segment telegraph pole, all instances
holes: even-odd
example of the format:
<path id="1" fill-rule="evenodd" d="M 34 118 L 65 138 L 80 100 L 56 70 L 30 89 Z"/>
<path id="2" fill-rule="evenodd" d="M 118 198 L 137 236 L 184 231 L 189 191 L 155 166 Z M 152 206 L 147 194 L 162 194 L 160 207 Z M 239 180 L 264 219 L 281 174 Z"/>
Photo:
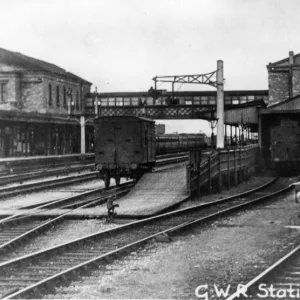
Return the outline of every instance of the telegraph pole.
<path id="1" fill-rule="evenodd" d="M 219 148 L 224 148 L 224 95 L 223 74 L 223 61 L 218 59 L 217 64 L 217 120 L 218 118 L 217 127 L 217 142 L 216 147 Z"/>

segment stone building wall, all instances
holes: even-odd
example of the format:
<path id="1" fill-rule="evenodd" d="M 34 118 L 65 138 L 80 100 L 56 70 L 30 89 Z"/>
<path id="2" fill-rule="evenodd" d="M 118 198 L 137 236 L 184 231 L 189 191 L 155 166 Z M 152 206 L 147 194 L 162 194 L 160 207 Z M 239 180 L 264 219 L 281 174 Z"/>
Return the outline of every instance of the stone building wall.
<path id="1" fill-rule="evenodd" d="M 268 76 L 269 84 L 269 104 L 274 104 L 279 102 L 289 97 L 289 77 L 288 73 L 275 73 L 269 72 Z"/>
<path id="2" fill-rule="evenodd" d="M 294 97 L 300 94 L 300 54 L 295 55 L 291 50 L 289 53 L 289 57 L 280 61 L 274 63 L 270 63 L 267 67 L 268 71 L 269 89 L 269 105 L 272 104 L 278 103 L 287 99 L 290 97 Z"/>
<path id="3" fill-rule="evenodd" d="M 5 69 L 3 65 L 0 64 L 0 82 L 2 90 L 2 98 L 0 97 L 0 110 L 17 110 L 27 112 L 49 113 L 59 115 L 68 115 L 68 103 L 75 102 L 71 109 L 76 113 L 81 113 L 83 108 L 83 100 L 85 96 L 90 90 L 90 85 L 86 83 L 77 82 L 58 75 L 51 75 L 39 72 L 30 72 L 22 71 L 18 69 L 8 68 Z M 52 94 L 52 106 L 49 105 L 49 84 L 51 84 Z M 66 95 L 66 99 L 64 102 L 64 93 Z M 78 97 L 78 105 L 76 105 L 77 99 Z M 59 100 L 57 102 L 57 95 Z"/>

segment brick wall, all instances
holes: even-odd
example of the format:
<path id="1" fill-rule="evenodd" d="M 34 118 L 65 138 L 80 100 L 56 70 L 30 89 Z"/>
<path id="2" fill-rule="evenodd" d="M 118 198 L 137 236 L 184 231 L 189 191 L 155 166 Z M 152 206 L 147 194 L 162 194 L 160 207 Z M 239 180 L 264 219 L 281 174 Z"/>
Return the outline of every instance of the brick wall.
<path id="1" fill-rule="evenodd" d="M 72 107 L 74 112 L 79 113 L 81 112 L 82 105 L 81 104 L 86 93 L 90 93 L 90 88 L 88 84 L 81 85 L 80 83 L 77 83 L 63 79 L 60 79 L 55 77 L 51 77 L 47 76 L 44 81 L 43 87 L 44 91 L 44 103 L 46 107 L 48 112 L 52 113 L 61 114 L 67 114 L 68 110 L 68 104 L 71 102 L 75 103 Z M 49 84 L 51 84 L 52 90 L 52 104 L 49 108 Z M 66 90 L 67 96 L 66 94 L 67 107 L 64 107 L 64 87 Z M 57 105 L 57 86 L 59 89 L 59 105 Z M 77 97 L 78 92 L 78 110 L 76 106 Z"/>
<path id="2" fill-rule="evenodd" d="M 289 97 L 289 78 L 288 73 L 275 73 L 269 72 L 269 104 L 272 104 L 277 103 L 286 99 Z"/>
<path id="3" fill-rule="evenodd" d="M 0 110 L 19 110 L 28 112 L 51 113 L 57 115 L 66 115 L 68 112 L 68 105 L 69 101 L 73 100 L 74 104 L 73 108 L 75 113 L 81 113 L 82 104 L 85 94 L 89 92 L 90 88 L 89 84 L 83 84 L 66 79 L 65 77 L 48 75 L 40 72 L 27 72 L 5 68 L 5 66 L 0 64 L 0 84 L 5 84 L 5 94 L 4 101 L 0 101 Z M 49 108 L 49 83 L 51 83 L 52 89 L 52 104 Z M 72 92 L 72 100 L 69 92 L 66 96 L 67 106 L 64 108 L 64 87 L 66 91 Z M 57 103 L 57 86 L 59 90 L 59 103 Z M 78 92 L 78 109 L 76 109 L 76 104 L 77 94 Z"/>
<path id="4" fill-rule="evenodd" d="M 19 106 L 22 111 L 29 112 L 34 112 L 45 113 L 46 111 L 46 106 L 45 108 L 42 98 L 43 100 L 43 92 L 42 83 L 41 79 L 36 78 L 29 76 L 25 76 L 28 78 L 24 78 L 21 81 L 20 87 L 21 97 Z"/>
<path id="5" fill-rule="evenodd" d="M 299 95 L 300 93 L 300 70 L 293 70 L 293 96 Z"/>
<path id="6" fill-rule="evenodd" d="M 294 51 L 290 51 L 288 58 L 282 60 L 274 63 L 270 63 L 267 65 L 269 82 L 269 104 L 277 103 L 300 94 L 300 54 L 294 55 Z M 289 79 L 292 74 L 291 80 Z M 291 94 L 289 93 L 291 89 Z"/>

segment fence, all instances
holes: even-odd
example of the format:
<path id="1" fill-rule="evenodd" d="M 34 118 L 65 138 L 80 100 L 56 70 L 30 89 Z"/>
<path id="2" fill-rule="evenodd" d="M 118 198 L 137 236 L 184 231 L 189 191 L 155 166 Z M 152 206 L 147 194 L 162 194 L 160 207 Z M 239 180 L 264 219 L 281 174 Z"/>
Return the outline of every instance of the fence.
<path id="1" fill-rule="evenodd" d="M 187 186 L 188 192 L 191 196 L 195 195 L 200 196 L 200 189 L 206 187 L 209 193 L 211 191 L 213 182 L 217 184 L 219 192 L 225 184 L 229 189 L 232 185 L 236 185 L 240 182 L 246 180 L 254 170 L 258 154 L 258 145 L 255 144 L 233 149 L 223 149 L 208 153 L 201 153 L 201 150 L 195 149 L 190 150 L 190 162 L 187 166 Z"/>

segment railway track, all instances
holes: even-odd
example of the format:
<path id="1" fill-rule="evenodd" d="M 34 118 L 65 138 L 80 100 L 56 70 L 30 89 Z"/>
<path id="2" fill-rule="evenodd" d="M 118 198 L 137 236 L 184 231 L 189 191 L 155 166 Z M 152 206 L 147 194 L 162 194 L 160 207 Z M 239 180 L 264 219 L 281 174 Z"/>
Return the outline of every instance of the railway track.
<path id="1" fill-rule="evenodd" d="M 244 286 L 245 295 L 239 295 L 239 291 L 235 293 L 225 300 L 244 299 L 250 298 L 255 299 L 268 299 L 266 300 L 275 299 L 299 299 L 300 297 L 300 247 L 299 245 L 287 254 L 274 263 L 274 264 L 262 272 L 250 281 Z"/>
<path id="2" fill-rule="evenodd" d="M 28 172 L 16 173 L 13 172 L 9 174 L 1 175 L 0 173 L 0 186 L 2 186 L 14 183 L 18 183 L 22 184 L 27 181 L 39 178 L 44 178 L 52 176 L 65 176 L 71 173 L 93 170 L 95 166 L 93 162 L 89 164 L 79 165 L 74 165 L 66 164 L 65 166 L 61 167 L 46 169 L 48 168 L 33 170 Z M 156 156 L 158 162 L 160 163 L 160 161 L 169 158 L 179 157 L 184 156 L 188 156 L 188 152 L 179 152 L 181 153 L 176 153 L 160 155 Z"/>
<path id="3" fill-rule="evenodd" d="M 95 179 L 98 172 L 94 171 L 88 173 L 75 175 L 64 177 L 40 181 L 29 183 L 25 183 L 23 184 L 5 187 L 0 189 L 0 199 L 14 196 L 23 193 L 35 192 L 40 190 L 54 188 L 65 185 L 86 181 L 93 179 Z"/>
<path id="4" fill-rule="evenodd" d="M 172 235 L 204 222 L 211 221 L 217 217 L 261 203 L 265 200 L 270 199 L 283 192 L 288 190 L 291 186 L 286 184 L 285 179 L 278 179 L 268 183 L 261 187 L 238 195 L 192 207 L 179 210 L 119 226 L 113 229 L 95 233 L 87 236 L 24 256 L 11 259 L 7 255 L 5 262 L 0 263 L 0 268 L 2 275 L 0 278 L 0 289 L 2 289 L 1 297 L 14 298 L 35 297 L 39 292 L 44 293 L 43 289 L 51 289 L 58 283 L 67 283 L 80 274 L 86 273 L 95 268 L 102 268 L 116 257 L 141 246 L 157 236 L 164 234 Z"/>
<path id="5" fill-rule="evenodd" d="M 15 250 L 18 245 L 32 237 L 35 237 L 42 232 L 64 221 L 66 216 L 70 213 L 75 211 L 78 209 L 87 208 L 106 203 L 107 199 L 111 197 L 120 197 L 128 192 L 133 185 L 133 182 L 129 182 L 121 185 L 118 187 L 114 187 L 109 190 L 103 189 L 99 189 L 62 199 L 50 202 L 42 205 L 30 207 L 25 211 L 21 212 L 18 214 L 7 217 L 0 220 L 0 230 L 1 234 L 0 239 L 0 251 L 1 255 L 0 260 L 1 262 L 4 254 L 9 251 Z M 50 218 L 46 218 L 42 216 L 38 217 L 38 212 L 36 211 L 42 208 L 51 210 L 55 210 L 56 208 L 65 209 L 66 211 L 57 216 Z M 29 254 L 22 251 L 22 255 Z"/>
<path id="6" fill-rule="evenodd" d="M 43 177 L 58 176 L 62 176 L 67 175 L 73 172 L 78 172 L 87 171 L 93 169 L 94 165 L 95 164 L 88 164 L 86 165 L 76 166 L 72 166 L 68 165 L 62 168 L 43 169 L 27 172 L 26 172 L 19 174 L 12 174 L 4 175 L 0 176 L 0 186 L 1 186 L 13 183 L 19 183 L 34 179 Z"/>
<path id="7" fill-rule="evenodd" d="M 89 171 L 91 172 L 80 174 L 70 175 L 58 178 L 50 179 L 46 179 L 39 181 L 28 183 L 24 182 L 23 184 L 24 177 L 28 176 L 30 180 L 30 174 L 22 174 L 21 178 L 21 183 L 18 185 L 14 185 L 0 188 L 0 199 L 14 196 L 23 193 L 35 192 L 40 190 L 54 188 L 61 186 L 90 180 L 95 179 L 98 174 L 98 171 Z M 171 156 L 163 157 L 157 160 L 156 164 L 157 168 L 173 164 L 189 160 L 187 155 L 178 154 L 175 156 Z M 36 178 L 44 177 L 40 173 Z M 4 180 L 4 178 L 1 179 Z M 20 179 L 17 180 L 20 181 Z"/>

